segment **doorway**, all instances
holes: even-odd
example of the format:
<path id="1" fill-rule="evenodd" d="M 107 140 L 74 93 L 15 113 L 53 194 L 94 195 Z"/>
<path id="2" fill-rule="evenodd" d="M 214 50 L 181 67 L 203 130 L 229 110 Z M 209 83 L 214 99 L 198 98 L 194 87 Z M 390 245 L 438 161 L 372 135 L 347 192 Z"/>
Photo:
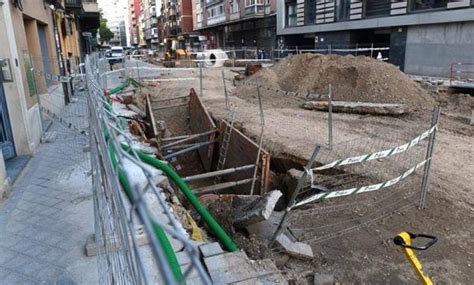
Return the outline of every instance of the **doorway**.
<path id="1" fill-rule="evenodd" d="M 5 160 L 10 159 L 16 156 L 13 140 L 13 136 L 10 123 L 6 101 L 5 93 L 3 85 L 4 80 L 2 72 L 0 72 L 0 144 L 3 155 Z"/>

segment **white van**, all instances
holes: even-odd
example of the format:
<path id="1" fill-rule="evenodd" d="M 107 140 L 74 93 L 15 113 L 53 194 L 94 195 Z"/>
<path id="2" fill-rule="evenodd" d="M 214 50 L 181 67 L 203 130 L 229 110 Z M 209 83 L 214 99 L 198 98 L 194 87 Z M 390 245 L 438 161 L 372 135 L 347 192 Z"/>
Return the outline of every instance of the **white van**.
<path id="1" fill-rule="evenodd" d="M 109 62 L 110 64 L 119 63 L 123 61 L 124 54 L 124 50 L 123 47 L 119 46 L 115 46 L 117 47 L 112 47 L 110 51 L 110 55 Z"/>

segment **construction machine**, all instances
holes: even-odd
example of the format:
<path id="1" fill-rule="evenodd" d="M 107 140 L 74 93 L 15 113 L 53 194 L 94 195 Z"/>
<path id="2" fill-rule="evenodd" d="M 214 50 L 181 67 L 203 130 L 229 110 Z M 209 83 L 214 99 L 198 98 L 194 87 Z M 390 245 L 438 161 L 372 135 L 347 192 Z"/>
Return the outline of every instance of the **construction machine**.
<path id="1" fill-rule="evenodd" d="M 193 65 L 192 58 L 193 58 L 192 54 L 186 47 L 186 38 L 183 36 L 178 36 L 174 37 L 170 37 L 165 39 L 165 60 L 164 64 L 166 67 L 170 67 L 183 66 L 190 67 Z"/>

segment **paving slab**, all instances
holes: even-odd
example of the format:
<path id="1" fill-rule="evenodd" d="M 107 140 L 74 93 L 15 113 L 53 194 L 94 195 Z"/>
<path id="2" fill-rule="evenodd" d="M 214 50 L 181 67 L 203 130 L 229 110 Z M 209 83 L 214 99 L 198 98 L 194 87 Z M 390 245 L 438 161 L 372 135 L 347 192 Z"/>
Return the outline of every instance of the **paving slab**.
<path id="1" fill-rule="evenodd" d="M 94 232 L 94 213 L 92 199 L 82 199 L 92 195 L 91 178 L 85 173 L 89 160 L 88 153 L 82 153 L 81 138 L 74 137 L 74 144 L 69 139 L 69 131 L 65 131 L 63 126 L 54 122 L 49 131 L 57 133 L 57 138 L 40 145 L 12 186 L 9 197 L 0 203 L 0 268 L 1 284 L 63 284 L 67 281 L 71 284 L 99 284 L 96 257 L 86 257 L 83 251 L 83 245 L 88 235 Z M 76 152 L 80 152 L 81 156 L 76 156 Z M 89 139 L 83 137 L 84 143 Z"/>

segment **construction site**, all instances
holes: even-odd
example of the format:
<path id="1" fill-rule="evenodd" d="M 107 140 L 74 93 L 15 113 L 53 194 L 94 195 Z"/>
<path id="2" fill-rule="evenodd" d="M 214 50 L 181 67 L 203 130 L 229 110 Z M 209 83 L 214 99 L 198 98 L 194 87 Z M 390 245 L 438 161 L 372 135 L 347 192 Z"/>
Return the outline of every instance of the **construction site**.
<path id="1" fill-rule="evenodd" d="M 33 284 L 293 284 L 326 285 L 361 284 L 471 284 L 474 279 L 474 147 L 474 0 L 168 0 L 164 1 L 122 0 L 0 0 L 0 281 L 0 285 Z"/>
<path id="2" fill-rule="evenodd" d="M 86 244 L 86 255 L 98 257 L 99 266 L 107 273 L 102 281 L 123 280 L 133 283 L 169 284 L 183 282 L 190 284 L 343 284 L 362 283 L 411 284 L 420 282 L 402 248 L 393 241 L 404 232 L 413 233 L 413 244 L 423 248 L 424 238 L 433 239 L 427 250 L 416 252 L 423 265 L 422 271 L 440 284 L 467 284 L 474 276 L 471 268 L 474 255 L 472 237 L 473 200 L 472 113 L 474 101 L 469 89 L 451 88 L 447 82 L 430 78 L 410 77 L 392 65 L 370 57 L 362 56 L 301 53 L 273 62 L 256 63 L 249 60 L 243 65 L 229 60 L 206 68 L 206 61 L 196 60 L 169 68 L 157 60 L 130 58 L 109 70 L 108 63 L 97 55 L 89 58 L 84 67 L 85 76 L 76 84 L 88 89 L 89 98 L 92 169 L 96 230 Z"/>

